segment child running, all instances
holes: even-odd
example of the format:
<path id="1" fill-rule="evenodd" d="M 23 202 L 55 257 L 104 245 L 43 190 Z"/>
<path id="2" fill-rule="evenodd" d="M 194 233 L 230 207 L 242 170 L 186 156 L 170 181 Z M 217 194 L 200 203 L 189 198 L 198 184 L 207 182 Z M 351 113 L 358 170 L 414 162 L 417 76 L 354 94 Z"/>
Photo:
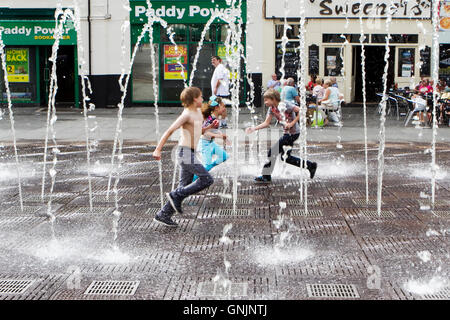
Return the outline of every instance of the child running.
<path id="1" fill-rule="evenodd" d="M 255 178 L 255 181 L 261 183 L 267 183 L 271 182 L 271 177 L 278 154 L 284 155 L 284 146 L 288 146 L 292 147 L 295 141 L 299 138 L 300 132 L 300 128 L 298 123 L 300 116 L 300 108 L 292 103 L 285 101 L 286 108 L 285 111 L 285 123 L 282 121 L 284 120 L 278 107 L 280 103 L 280 93 L 271 88 L 264 93 L 264 102 L 269 108 L 265 121 L 261 124 L 257 126 L 247 128 L 245 133 L 250 134 L 256 131 L 270 126 L 272 117 L 275 117 L 278 121 L 284 125 L 284 135 L 271 148 L 268 153 L 268 161 L 264 166 L 262 176 Z M 286 152 L 288 156 L 286 160 L 287 163 L 295 166 L 305 168 L 305 161 L 291 155 L 292 149 Z M 314 177 L 317 167 L 317 163 L 313 162 L 307 161 L 306 166 L 310 173 L 310 179 Z"/>
<path id="2" fill-rule="evenodd" d="M 217 126 L 211 129 L 207 129 L 201 137 L 200 141 L 201 143 L 201 149 L 203 164 L 206 170 L 209 171 L 214 167 L 228 159 L 226 151 L 215 142 L 215 139 L 223 139 L 224 142 L 228 144 L 227 136 L 219 131 Z M 224 116 L 226 111 L 226 107 L 221 98 L 213 95 L 210 98 L 208 103 L 204 103 L 202 107 L 202 112 L 204 119 L 203 128 L 208 128 L 213 124 L 215 120 L 218 120 Z M 213 162 L 213 155 L 218 156 Z M 194 176 L 194 181 L 199 177 Z"/>
<path id="3" fill-rule="evenodd" d="M 182 215 L 182 201 L 189 196 L 197 193 L 213 184 L 214 180 L 195 155 L 195 151 L 197 147 L 199 139 L 203 132 L 218 125 L 218 121 L 215 121 L 208 126 L 202 129 L 203 116 L 200 109 L 202 105 L 203 99 L 201 90 L 196 87 L 187 87 L 182 92 L 180 97 L 184 110 L 178 118 L 167 130 L 163 135 L 152 156 L 157 160 L 161 160 L 161 152 L 163 147 L 174 131 L 181 127 L 182 131 L 177 151 L 178 161 L 180 168 L 180 179 L 178 187 L 174 190 L 166 194 L 168 201 L 160 211 L 156 215 L 154 219 L 157 222 L 170 227 L 176 227 L 179 225 L 171 219 L 172 215 L 176 212 Z M 198 176 L 197 180 L 193 182 L 194 175 Z"/>

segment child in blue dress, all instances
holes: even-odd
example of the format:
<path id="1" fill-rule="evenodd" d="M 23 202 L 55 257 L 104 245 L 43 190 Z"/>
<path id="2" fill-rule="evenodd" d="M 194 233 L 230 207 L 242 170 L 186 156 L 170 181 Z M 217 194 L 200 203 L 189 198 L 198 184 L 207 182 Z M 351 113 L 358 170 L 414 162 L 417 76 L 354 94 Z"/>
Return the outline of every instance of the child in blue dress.
<path id="1" fill-rule="evenodd" d="M 222 139 L 224 143 L 229 144 L 227 136 L 220 131 L 218 126 L 207 130 L 203 134 L 200 139 L 200 143 L 202 158 L 202 162 L 206 170 L 209 171 L 214 167 L 228 159 L 228 156 L 225 150 L 215 142 L 215 139 Z M 206 128 L 212 124 L 216 120 L 220 120 L 226 116 L 226 108 L 221 98 L 213 95 L 209 100 L 208 103 L 204 103 L 201 109 L 204 117 L 203 128 Z M 214 155 L 216 155 L 216 159 L 212 160 Z M 194 176 L 194 182 L 198 177 Z"/>

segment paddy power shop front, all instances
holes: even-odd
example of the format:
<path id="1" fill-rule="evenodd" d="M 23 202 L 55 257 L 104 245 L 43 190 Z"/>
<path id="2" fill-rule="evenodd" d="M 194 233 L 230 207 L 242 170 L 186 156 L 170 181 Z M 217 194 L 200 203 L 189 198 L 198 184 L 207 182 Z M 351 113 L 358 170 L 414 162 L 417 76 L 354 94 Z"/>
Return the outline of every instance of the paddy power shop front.
<path id="1" fill-rule="evenodd" d="M 49 59 L 52 53 L 52 46 L 55 41 L 53 35 L 56 21 L 34 20 L 0 20 L 0 28 L 5 48 L 6 67 L 7 77 L 10 89 L 12 102 L 16 106 L 25 106 L 36 105 L 45 107 L 48 102 L 49 88 L 52 65 Z M 63 27 L 63 34 L 57 56 L 58 91 L 56 97 L 57 106 L 63 105 L 79 107 L 78 92 L 78 77 L 77 60 L 76 33 L 72 22 L 67 22 Z M 7 96 L 3 68 L 0 68 L 0 102 L 7 103 Z"/>
<path id="2" fill-rule="evenodd" d="M 208 1 L 152 1 L 152 10 L 153 14 L 168 22 L 168 28 L 164 28 L 158 23 L 154 24 L 153 35 L 155 58 L 156 79 L 158 87 L 158 102 L 165 104 L 180 104 L 180 94 L 184 87 L 184 81 L 189 82 L 197 50 L 204 28 L 213 13 L 217 11 L 229 14 L 231 10 L 224 0 L 217 0 L 213 2 Z M 205 33 L 204 40 L 198 59 L 193 84 L 201 89 L 205 100 L 211 95 L 211 87 L 210 83 L 214 68 L 211 63 L 211 56 L 216 55 L 221 56 L 225 65 L 226 52 L 225 43 L 228 32 L 227 24 L 222 19 L 216 19 Z M 149 34 L 147 33 L 139 44 L 132 71 L 132 100 L 133 104 L 153 103 L 155 99 L 154 95 L 151 51 Z M 131 53 L 134 50 L 147 19 L 146 12 L 147 8 L 146 1 L 134 1 L 130 0 L 131 10 L 130 14 L 131 30 Z M 241 63 L 241 88 L 246 88 L 247 82 L 244 63 Z M 246 1 L 242 1 L 242 28 L 246 22 Z M 176 49 L 167 32 L 169 27 L 174 34 L 173 41 L 178 45 Z M 240 90 L 240 100 L 245 102 L 247 90 Z M 245 49 L 245 29 L 243 29 L 241 41 Z"/>

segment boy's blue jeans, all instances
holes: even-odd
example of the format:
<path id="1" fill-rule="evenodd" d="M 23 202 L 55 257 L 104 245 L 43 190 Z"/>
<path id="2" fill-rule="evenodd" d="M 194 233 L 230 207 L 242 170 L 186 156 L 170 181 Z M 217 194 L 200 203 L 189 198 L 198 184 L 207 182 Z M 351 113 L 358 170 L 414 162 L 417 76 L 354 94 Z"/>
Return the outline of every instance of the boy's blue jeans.
<path id="1" fill-rule="evenodd" d="M 178 147 L 177 154 L 180 167 L 180 179 L 178 187 L 170 193 L 174 201 L 177 205 L 182 203 L 184 199 L 205 189 L 212 185 L 214 181 L 212 177 L 195 155 L 195 150 L 185 147 Z M 158 215 L 164 215 L 169 217 L 173 215 L 175 211 L 168 201 Z M 193 182 L 193 180 L 195 174 L 200 178 Z"/>

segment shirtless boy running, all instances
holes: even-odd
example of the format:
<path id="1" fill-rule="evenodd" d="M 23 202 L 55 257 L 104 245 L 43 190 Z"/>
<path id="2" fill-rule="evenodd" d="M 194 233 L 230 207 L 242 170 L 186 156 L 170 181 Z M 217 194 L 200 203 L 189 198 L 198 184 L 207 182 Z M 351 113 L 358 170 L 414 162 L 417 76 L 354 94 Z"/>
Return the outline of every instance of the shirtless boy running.
<path id="1" fill-rule="evenodd" d="M 203 117 L 201 110 L 203 99 L 201 89 L 194 87 L 187 87 L 182 92 L 180 97 L 184 110 L 178 118 L 167 130 L 163 135 L 152 156 L 157 160 L 161 160 L 161 152 L 163 147 L 169 138 L 178 128 L 182 128 L 182 132 L 177 151 L 178 162 L 180 166 L 180 179 L 178 187 L 174 190 L 166 194 L 168 201 L 160 211 L 156 215 L 154 219 L 157 222 L 170 227 L 176 227 L 179 225 L 171 219 L 172 215 L 176 212 L 182 215 L 182 201 L 189 196 L 197 193 L 204 189 L 209 187 L 214 181 L 212 177 L 196 157 L 195 152 L 199 139 L 203 132 L 213 127 L 218 125 L 218 121 L 202 129 Z M 199 178 L 193 182 L 194 174 Z"/>

